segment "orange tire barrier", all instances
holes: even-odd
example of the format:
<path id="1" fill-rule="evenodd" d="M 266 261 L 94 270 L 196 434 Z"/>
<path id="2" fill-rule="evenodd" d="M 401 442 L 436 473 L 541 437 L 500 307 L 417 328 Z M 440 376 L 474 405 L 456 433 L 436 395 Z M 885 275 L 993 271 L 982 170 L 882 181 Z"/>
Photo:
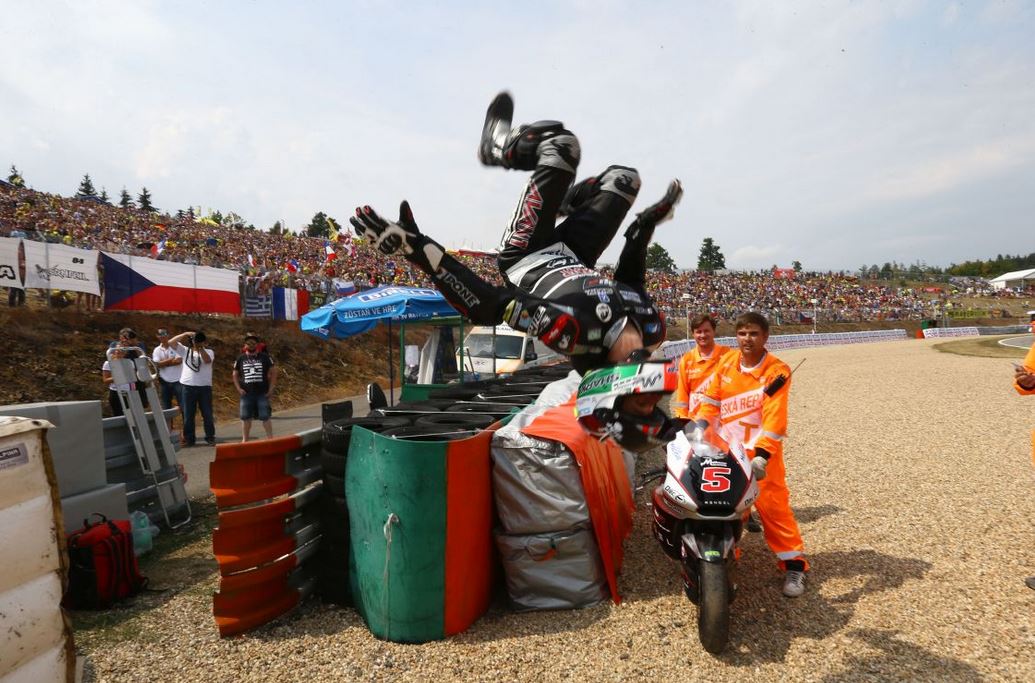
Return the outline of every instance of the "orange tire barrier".
<path id="1" fill-rule="evenodd" d="M 218 511 L 218 527 L 213 530 L 213 551 L 220 570 L 219 591 L 213 596 L 213 614 L 221 636 L 233 635 L 267 623 L 297 606 L 314 588 L 316 578 L 306 562 L 315 553 L 321 536 L 315 504 L 323 485 L 319 482 L 322 472 L 317 460 L 321 430 L 312 430 L 303 434 L 249 443 L 219 445 L 210 468 L 211 488 L 216 497 Z"/>

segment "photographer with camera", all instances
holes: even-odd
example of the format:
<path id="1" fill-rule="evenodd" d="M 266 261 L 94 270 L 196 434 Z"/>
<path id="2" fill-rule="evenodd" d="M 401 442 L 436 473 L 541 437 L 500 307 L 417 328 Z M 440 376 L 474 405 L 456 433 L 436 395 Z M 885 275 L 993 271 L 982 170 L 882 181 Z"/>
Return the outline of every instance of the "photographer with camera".
<path id="1" fill-rule="evenodd" d="M 206 346 L 207 340 L 204 331 L 183 332 L 168 340 L 172 347 L 181 342 L 186 349 L 183 359 L 180 380 L 183 402 L 183 428 L 181 440 L 181 447 L 193 447 L 196 441 L 195 428 L 196 410 L 200 408 L 202 416 L 206 445 L 215 446 L 215 430 L 212 393 L 212 373 L 214 352 Z"/>
<path id="2" fill-rule="evenodd" d="M 240 397 L 240 415 L 242 426 L 242 442 L 248 442 L 253 419 L 257 419 L 262 423 L 267 439 L 273 438 L 270 398 L 275 388 L 277 373 L 277 369 L 269 355 L 264 349 L 260 349 L 261 339 L 254 333 L 249 332 L 244 336 L 245 345 L 242 353 L 235 362 L 233 373 L 233 380 Z"/>

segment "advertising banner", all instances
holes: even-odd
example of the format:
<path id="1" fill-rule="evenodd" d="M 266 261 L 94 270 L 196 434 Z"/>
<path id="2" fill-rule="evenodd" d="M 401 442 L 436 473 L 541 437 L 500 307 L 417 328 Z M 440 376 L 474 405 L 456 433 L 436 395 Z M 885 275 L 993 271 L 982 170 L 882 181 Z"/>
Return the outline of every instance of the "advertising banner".
<path id="1" fill-rule="evenodd" d="M 100 291 L 97 268 L 98 252 L 70 247 L 65 245 L 23 240 L 26 261 L 25 288 L 73 291 L 99 295 Z"/>
<path id="2" fill-rule="evenodd" d="M 13 238 L 0 238 L 0 287 L 23 288 L 22 276 L 20 272 L 18 255 L 21 239 Z"/>

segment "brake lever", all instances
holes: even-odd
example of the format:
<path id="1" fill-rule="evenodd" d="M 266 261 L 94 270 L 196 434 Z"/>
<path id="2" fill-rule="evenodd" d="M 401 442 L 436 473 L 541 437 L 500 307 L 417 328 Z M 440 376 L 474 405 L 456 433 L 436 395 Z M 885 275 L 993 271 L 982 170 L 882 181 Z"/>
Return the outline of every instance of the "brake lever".
<path id="1" fill-rule="evenodd" d="M 635 492 L 637 493 L 645 488 L 649 482 L 659 479 L 667 473 L 667 468 L 659 468 L 659 469 L 646 472 L 640 476 L 636 487 L 635 488 Z"/>

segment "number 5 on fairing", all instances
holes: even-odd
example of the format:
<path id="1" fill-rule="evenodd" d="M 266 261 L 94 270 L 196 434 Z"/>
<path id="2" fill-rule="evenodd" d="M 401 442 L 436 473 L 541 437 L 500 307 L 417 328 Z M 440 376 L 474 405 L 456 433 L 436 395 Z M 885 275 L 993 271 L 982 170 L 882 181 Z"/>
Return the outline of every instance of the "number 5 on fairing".
<path id="1" fill-rule="evenodd" d="M 732 471 L 729 467 L 713 467 L 702 467 L 702 479 L 701 490 L 710 493 L 721 493 L 729 490 L 731 485 L 728 476 Z"/>

